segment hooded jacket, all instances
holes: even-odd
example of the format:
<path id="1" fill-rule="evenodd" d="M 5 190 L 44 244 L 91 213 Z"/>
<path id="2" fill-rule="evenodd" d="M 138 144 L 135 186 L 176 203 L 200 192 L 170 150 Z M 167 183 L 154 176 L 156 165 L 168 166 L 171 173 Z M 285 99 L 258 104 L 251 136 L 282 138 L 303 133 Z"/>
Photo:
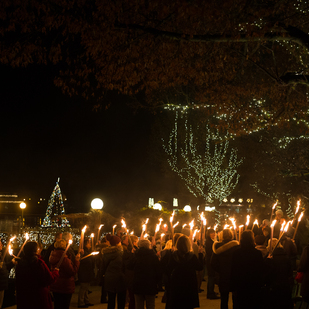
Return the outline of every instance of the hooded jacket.
<path id="1" fill-rule="evenodd" d="M 106 291 L 115 293 L 122 292 L 126 290 L 123 257 L 123 251 L 122 246 L 112 246 L 103 248 L 103 267 L 104 283 L 104 287 Z"/>
<path id="2" fill-rule="evenodd" d="M 214 242 L 213 247 L 213 252 L 210 263 L 212 268 L 219 273 L 219 286 L 220 292 L 230 292 L 230 283 L 231 271 L 232 257 L 235 250 L 239 247 L 239 243 L 235 240 L 230 240 L 232 241 Z"/>

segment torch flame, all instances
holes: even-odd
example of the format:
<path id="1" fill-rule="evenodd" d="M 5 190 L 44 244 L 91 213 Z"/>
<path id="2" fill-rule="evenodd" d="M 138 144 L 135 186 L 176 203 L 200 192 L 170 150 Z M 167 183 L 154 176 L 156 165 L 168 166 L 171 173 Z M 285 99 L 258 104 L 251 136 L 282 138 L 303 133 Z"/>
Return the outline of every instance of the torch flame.
<path id="1" fill-rule="evenodd" d="M 8 251 L 10 255 L 13 255 L 13 248 L 12 250 L 11 245 L 8 246 Z"/>
<path id="2" fill-rule="evenodd" d="M 11 243 L 16 237 L 17 236 L 13 236 L 10 240 Z"/>
<path id="3" fill-rule="evenodd" d="M 144 238 L 147 238 L 149 235 L 146 233 L 145 232 Z"/>
<path id="4" fill-rule="evenodd" d="M 224 228 L 222 229 L 228 229 L 229 227 L 229 225 L 228 224 L 224 225 Z"/>
<path id="5" fill-rule="evenodd" d="M 298 222 L 300 222 L 302 218 L 304 213 L 302 212 L 299 217 L 298 220 Z"/>
<path id="6" fill-rule="evenodd" d="M 188 225 L 186 224 L 185 224 L 181 227 L 183 228 Z"/>
<path id="7" fill-rule="evenodd" d="M 259 224 L 257 219 L 256 218 L 253 224 L 253 225 L 257 225 L 258 227 Z"/>
<path id="8" fill-rule="evenodd" d="M 156 226 L 155 233 L 157 233 L 160 229 L 160 224 L 157 224 Z"/>
<path id="9" fill-rule="evenodd" d="M 73 240 L 71 239 L 67 242 L 71 245 L 73 242 Z"/>
<path id="10" fill-rule="evenodd" d="M 285 234 L 288 230 L 289 226 L 292 222 L 290 221 L 289 220 L 285 226 L 284 230 Z"/>
<path id="11" fill-rule="evenodd" d="M 194 218 L 189 224 L 191 231 L 193 229 L 194 225 Z"/>
<path id="12" fill-rule="evenodd" d="M 172 223 L 174 218 L 174 213 L 175 215 L 174 210 L 170 218 L 170 223 Z"/>
<path id="13" fill-rule="evenodd" d="M 272 229 L 275 225 L 277 221 L 278 220 L 273 220 L 272 225 L 271 223 L 271 227 Z"/>
<path id="14" fill-rule="evenodd" d="M 218 226 L 218 225 L 217 223 L 214 227 L 215 232 L 216 230 Z"/>
<path id="15" fill-rule="evenodd" d="M 161 233 L 161 238 L 164 238 L 162 237 L 166 235 L 163 233 Z"/>
<path id="16" fill-rule="evenodd" d="M 161 225 L 161 223 L 163 220 L 164 219 L 160 218 L 159 219 Z"/>
<path id="17" fill-rule="evenodd" d="M 145 232 L 146 230 L 146 224 L 143 224 L 142 227 L 142 231 Z"/>
<path id="18" fill-rule="evenodd" d="M 93 252 L 90 254 L 95 255 L 99 254 L 99 252 Z"/>
<path id="19" fill-rule="evenodd" d="M 90 237 L 93 238 L 94 237 L 94 233 L 91 233 Z"/>
<path id="20" fill-rule="evenodd" d="M 124 220 L 122 219 L 121 221 L 123 229 L 124 228 L 126 228 L 126 224 Z"/>
<path id="21" fill-rule="evenodd" d="M 132 233 L 131 231 L 130 235 L 134 235 L 134 230 L 132 230 Z"/>
<path id="22" fill-rule="evenodd" d="M 87 228 L 87 225 L 86 224 L 82 230 L 82 231 L 84 234 Z"/>
<path id="23" fill-rule="evenodd" d="M 300 200 L 298 201 L 297 202 L 297 207 L 295 212 L 295 216 L 298 212 L 300 207 L 300 204 L 301 200 Z"/>
<path id="24" fill-rule="evenodd" d="M 277 205 L 277 201 L 273 206 L 272 209 L 275 209 Z"/>
<path id="25" fill-rule="evenodd" d="M 179 220 L 177 223 L 173 225 L 173 229 L 174 228 L 179 224 Z"/>
<path id="26" fill-rule="evenodd" d="M 240 225 L 239 228 L 240 229 L 244 227 L 244 225 Z"/>
<path id="27" fill-rule="evenodd" d="M 27 233 L 25 233 L 25 236 L 26 240 L 29 240 L 29 234 Z"/>
<path id="28" fill-rule="evenodd" d="M 203 225 L 206 226 L 207 221 L 205 217 L 203 220 Z"/>
<path id="29" fill-rule="evenodd" d="M 194 233 L 193 234 L 193 239 L 194 239 L 196 234 L 198 230 L 199 229 L 195 229 Z"/>
<path id="30" fill-rule="evenodd" d="M 250 222 L 250 215 L 247 215 L 247 220 L 245 225 L 248 226 Z"/>
<path id="31" fill-rule="evenodd" d="M 113 228 L 114 229 L 117 225 L 114 225 Z"/>
<path id="32" fill-rule="evenodd" d="M 103 224 L 101 224 L 98 229 L 99 230 L 105 225 Z"/>
<path id="33" fill-rule="evenodd" d="M 282 232 L 283 231 L 286 224 L 286 222 L 284 221 L 281 226 L 280 231 Z"/>
<path id="34" fill-rule="evenodd" d="M 145 224 L 148 224 L 149 220 L 149 218 L 147 218 Z"/>

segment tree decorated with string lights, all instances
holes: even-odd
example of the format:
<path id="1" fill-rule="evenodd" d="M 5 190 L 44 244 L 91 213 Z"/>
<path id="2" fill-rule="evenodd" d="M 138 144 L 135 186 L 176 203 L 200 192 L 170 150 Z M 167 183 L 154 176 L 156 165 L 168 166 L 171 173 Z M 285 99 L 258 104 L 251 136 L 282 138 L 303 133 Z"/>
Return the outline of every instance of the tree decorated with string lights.
<path id="1" fill-rule="evenodd" d="M 25 67 L 34 63 L 42 65 L 52 64 L 55 71 L 55 84 L 71 95 L 80 94 L 87 98 L 95 97 L 102 106 L 108 100 L 101 100 L 105 92 L 111 90 L 132 96 L 140 92 L 146 100 L 137 100 L 136 104 L 154 108 L 158 107 L 199 109 L 202 113 L 220 116 L 217 126 L 228 127 L 233 134 L 247 134 L 274 126 L 297 126 L 304 137 L 308 131 L 309 23 L 309 4 L 304 0 L 261 1 L 227 0 L 222 2 L 201 0 L 191 1 L 184 0 L 174 1 L 156 0 L 150 1 L 128 0 L 80 0 L 59 1 L 23 0 L 22 4 L 18 1 L 0 1 L 0 62 L 16 67 Z M 177 102 L 169 103 L 164 99 L 166 91 L 175 93 L 179 88 L 190 88 L 190 103 Z"/>
<path id="2" fill-rule="evenodd" d="M 204 134 L 205 138 L 203 143 L 201 143 L 199 137 L 195 134 L 192 126 L 188 124 L 188 116 L 185 114 L 181 114 L 181 118 L 176 111 L 175 123 L 167 141 L 163 141 L 163 147 L 167 156 L 168 163 L 172 170 L 182 179 L 190 193 L 207 203 L 214 203 L 214 205 L 220 205 L 224 198 L 228 197 L 233 191 L 238 183 L 239 175 L 236 168 L 241 164 L 242 160 L 237 158 L 237 149 L 229 147 L 229 139 L 223 139 L 217 130 L 212 130 L 206 123 Z M 179 127 L 183 124 L 184 134 L 179 134 Z M 197 132 L 202 130 L 198 127 L 196 131 Z"/>

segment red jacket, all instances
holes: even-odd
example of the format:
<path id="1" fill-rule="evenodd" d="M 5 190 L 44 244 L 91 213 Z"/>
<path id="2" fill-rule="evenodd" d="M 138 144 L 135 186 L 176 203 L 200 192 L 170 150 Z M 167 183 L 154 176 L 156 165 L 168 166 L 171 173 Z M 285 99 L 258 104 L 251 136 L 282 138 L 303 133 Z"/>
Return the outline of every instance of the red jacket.
<path id="1" fill-rule="evenodd" d="M 55 270 L 51 272 L 45 263 L 40 257 L 35 256 L 30 260 L 22 259 L 18 264 L 16 268 L 16 289 L 17 309 L 52 309 L 53 307 L 51 297 L 49 291 L 49 285 L 57 279 L 59 275 L 58 271 Z"/>
<path id="2" fill-rule="evenodd" d="M 73 262 L 69 259 L 67 255 L 66 255 L 63 260 L 59 268 L 59 278 L 51 285 L 50 290 L 54 292 L 69 294 L 73 294 L 75 289 L 75 276 L 78 270 L 80 262 L 76 260 Z M 51 269 L 53 269 L 56 267 L 64 252 L 64 249 L 54 249 L 51 253 L 49 260 L 50 261 Z"/>

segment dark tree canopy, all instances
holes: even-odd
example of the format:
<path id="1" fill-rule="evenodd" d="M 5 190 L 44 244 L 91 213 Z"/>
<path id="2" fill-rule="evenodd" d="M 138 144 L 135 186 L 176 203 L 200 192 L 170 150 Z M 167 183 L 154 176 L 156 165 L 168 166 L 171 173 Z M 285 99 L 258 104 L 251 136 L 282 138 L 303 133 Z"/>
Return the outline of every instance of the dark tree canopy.
<path id="1" fill-rule="evenodd" d="M 217 115 L 217 124 L 229 128 L 230 132 L 247 133 L 272 125 L 285 124 L 302 125 L 305 132 L 308 128 L 305 121 L 308 117 L 309 9 L 307 2 L 299 0 L 208 0 L 181 0 L 177 1 L 155 0 L 97 0 L 1 0 L 0 5 L 0 62 L 14 66 L 26 66 L 32 64 L 53 64 L 56 71 L 55 83 L 69 94 L 82 94 L 86 97 L 93 96 L 100 99 L 105 91 L 113 90 L 130 95 L 141 93 L 145 95 L 147 106 L 154 108 L 164 105 L 171 109 L 186 105 L 190 108 L 199 108 L 207 115 Z"/>

